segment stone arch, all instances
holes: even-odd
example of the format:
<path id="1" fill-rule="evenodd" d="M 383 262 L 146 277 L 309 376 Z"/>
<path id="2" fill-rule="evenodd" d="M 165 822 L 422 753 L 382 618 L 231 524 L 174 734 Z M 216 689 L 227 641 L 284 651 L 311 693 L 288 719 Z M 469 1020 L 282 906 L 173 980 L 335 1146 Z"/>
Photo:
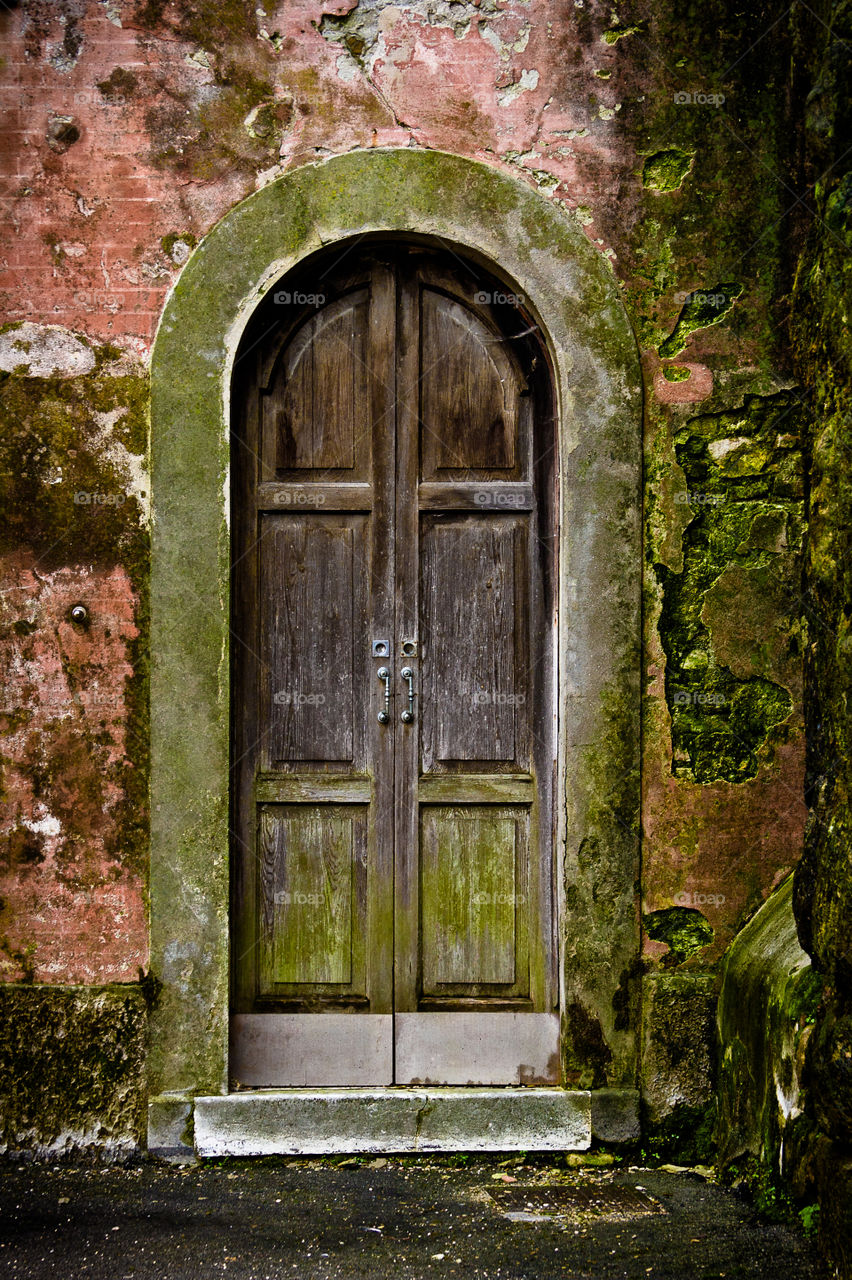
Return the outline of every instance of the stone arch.
<path id="1" fill-rule="evenodd" d="M 227 1092 L 229 880 L 228 835 L 229 701 L 229 390 L 234 356 L 249 316 L 277 279 L 321 246 L 379 233 L 424 237 L 462 250 L 523 293 L 547 340 L 557 395 L 560 491 L 559 775 L 557 793 L 563 865 L 560 879 L 566 1078 L 582 1087 L 635 1084 L 637 1030 L 624 1010 L 635 1005 L 622 977 L 639 951 L 635 890 L 639 866 L 641 471 L 641 379 L 637 348 L 613 273 L 573 219 L 552 201 L 505 173 L 459 156 L 409 149 L 358 151 L 297 169 L 244 200 L 218 223 L 195 251 L 167 302 L 152 357 L 152 412 L 151 939 L 152 973 L 163 985 L 150 1023 L 151 1146 L 175 1145 L 195 1094 Z"/>

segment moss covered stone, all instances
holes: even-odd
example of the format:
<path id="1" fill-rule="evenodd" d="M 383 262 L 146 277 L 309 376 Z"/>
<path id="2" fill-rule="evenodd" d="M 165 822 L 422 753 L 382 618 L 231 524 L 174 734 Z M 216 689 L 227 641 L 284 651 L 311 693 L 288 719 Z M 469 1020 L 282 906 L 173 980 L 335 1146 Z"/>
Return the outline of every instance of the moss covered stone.
<path id="1" fill-rule="evenodd" d="M 704 915 L 695 908 L 671 907 L 643 915 L 643 926 L 648 936 L 654 940 L 664 942 L 670 949 L 667 961 L 671 964 L 678 964 L 713 941 L 714 931 Z"/>
<path id="2" fill-rule="evenodd" d="M 643 184 L 647 189 L 663 192 L 678 190 L 692 167 L 694 157 L 692 153 L 675 148 L 670 148 L 653 154 L 646 159 L 642 176 Z"/>
<path id="3" fill-rule="evenodd" d="M 772 731 L 790 717 L 799 688 L 802 645 L 802 605 L 800 585 L 803 509 L 803 481 L 799 429 L 803 408 L 794 392 L 782 392 L 769 397 L 747 396 L 741 409 L 689 418 L 674 434 L 675 455 L 684 476 L 684 487 L 674 498 L 690 515 L 682 536 L 682 568 L 656 567 L 664 591 L 659 632 L 666 658 L 666 694 L 672 721 L 673 772 L 706 784 L 721 779 L 735 783 L 756 775 L 762 749 Z"/>
<path id="4" fill-rule="evenodd" d="M 685 301 L 671 335 L 657 347 L 659 355 L 667 360 L 683 350 L 690 335 L 696 331 L 719 323 L 728 315 L 735 301 L 743 291 L 743 285 L 736 283 L 719 283 L 714 286 L 692 292 Z"/>
<path id="5" fill-rule="evenodd" d="M 714 1107 L 713 1090 L 714 1084 L 716 980 L 714 975 L 694 972 L 675 974 L 649 974 L 643 982 L 643 1049 L 641 1071 L 643 1119 L 643 1136 L 658 1154 L 691 1161 L 706 1159 L 710 1150 L 709 1118 Z"/>
<path id="6" fill-rule="evenodd" d="M 766 1171 L 767 1186 L 791 1171 L 782 1165 L 785 1135 L 789 1141 L 792 1125 L 802 1113 L 803 1043 L 814 1020 L 824 987 L 799 943 L 792 908 L 792 877 L 788 877 L 739 934 L 724 957 L 718 1015 L 718 1032 L 720 1047 L 719 1110 L 715 1133 L 721 1166 L 751 1154 Z"/>
<path id="7" fill-rule="evenodd" d="M 0 985 L 0 1141 L 6 1154 L 26 1153 L 52 1159 L 93 1149 L 115 1159 L 133 1157 L 144 1144 L 145 1096 L 144 1066 L 147 1013 L 143 992 L 137 987 L 76 987 Z"/>

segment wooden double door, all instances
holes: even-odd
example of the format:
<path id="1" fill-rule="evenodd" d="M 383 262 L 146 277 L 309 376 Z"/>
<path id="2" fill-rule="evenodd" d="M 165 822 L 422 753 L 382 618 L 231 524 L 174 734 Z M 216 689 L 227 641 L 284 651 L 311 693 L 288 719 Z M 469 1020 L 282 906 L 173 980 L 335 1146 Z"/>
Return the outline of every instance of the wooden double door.
<path id="1" fill-rule="evenodd" d="M 239 352 L 234 383 L 233 458 L 233 871 L 231 1072 L 233 1087 L 440 1084 L 551 1084 L 559 1080 L 553 861 L 555 551 L 553 422 L 546 357 L 522 301 L 506 287 L 450 256 L 399 243 L 346 254 L 336 270 L 318 259 L 273 294 L 256 315 Z"/>

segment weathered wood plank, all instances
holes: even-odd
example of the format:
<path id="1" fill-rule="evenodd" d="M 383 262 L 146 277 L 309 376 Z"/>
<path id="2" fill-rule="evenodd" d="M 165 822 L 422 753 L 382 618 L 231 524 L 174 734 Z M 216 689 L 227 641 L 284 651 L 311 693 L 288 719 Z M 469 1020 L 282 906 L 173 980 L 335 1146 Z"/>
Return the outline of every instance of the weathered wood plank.
<path id="1" fill-rule="evenodd" d="M 436 803 L 530 803 L 534 800 L 536 791 L 534 778 L 528 774 L 473 774 L 448 773 L 429 775 L 419 778 L 418 797 L 421 804 Z"/>
<path id="2" fill-rule="evenodd" d="M 368 290 L 361 289 L 338 300 L 309 318 L 284 350 L 268 394 L 263 397 L 263 432 L 274 440 L 275 471 L 280 472 L 323 469 L 352 470 L 356 464 L 356 442 L 367 420 L 368 394 L 367 386 L 369 305 Z"/>
<path id="3" fill-rule="evenodd" d="M 369 776 L 361 777 L 343 776 L 326 774 L 311 776 L 300 773 L 296 775 L 259 776 L 255 785 L 255 798 L 258 803 L 269 802 L 289 803 L 308 802 L 347 803 L 369 803 L 373 795 L 373 784 Z"/>
<path id="4" fill-rule="evenodd" d="M 366 512 L 373 509 L 373 489 L 370 483 L 277 481 L 258 485 L 256 495 L 256 510 L 261 511 L 274 511 L 294 513 L 362 511 Z"/>
<path id="5" fill-rule="evenodd" d="M 363 934 L 363 923 L 353 919 L 355 879 L 363 858 L 358 856 L 364 833 L 364 809 L 300 805 L 261 808 L 260 821 L 263 855 L 260 880 L 261 908 L 264 921 L 261 987 L 270 992 L 279 985 L 351 984 L 353 977 L 353 937 Z"/>
<path id="6" fill-rule="evenodd" d="M 516 511 L 532 511 L 534 507 L 534 497 L 532 485 L 486 481 L 467 483 L 431 481 L 421 483 L 418 487 L 418 500 L 421 510 L 467 510 L 485 513 L 504 513 Z"/>

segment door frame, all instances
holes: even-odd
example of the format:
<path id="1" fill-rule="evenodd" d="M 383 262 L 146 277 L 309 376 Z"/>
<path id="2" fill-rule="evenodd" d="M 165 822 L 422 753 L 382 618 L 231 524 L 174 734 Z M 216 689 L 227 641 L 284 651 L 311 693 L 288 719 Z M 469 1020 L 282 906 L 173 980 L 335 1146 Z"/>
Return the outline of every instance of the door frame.
<path id="1" fill-rule="evenodd" d="M 638 934 L 641 609 L 641 454 L 642 384 L 638 350 L 610 264 L 567 210 L 514 176 L 476 161 L 431 150 L 378 149 L 352 152 L 296 169 L 240 202 L 197 247 L 167 301 L 152 354 L 151 797 L 151 974 L 162 985 L 150 1021 L 149 1084 L 151 1148 L 180 1144 L 194 1095 L 227 1093 L 229 988 L 229 436 L 231 371 L 242 333 L 260 299 L 294 266 L 323 246 L 396 233 L 459 250 L 524 297 L 550 353 L 557 405 L 560 491 L 559 511 L 558 736 L 556 850 L 564 1084 L 577 1087 L 635 1087 L 638 1043 Z"/>
<path id="2" fill-rule="evenodd" d="M 555 690 L 558 486 L 553 379 L 539 327 L 503 281 L 420 238 L 378 236 L 356 243 L 347 255 L 336 244 L 301 261 L 260 304 L 243 336 L 232 379 L 233 728 L 231 945 L 233 966 L 229 1078 L 249 1087 L 405 1087 L 429 1083 L 470 1087 L 557 1084 L 560 1067 L 554 859 Z M 270 541 L 325 537 L 343 527 L 366 554 L 362 578 L 350 582 L 353 606 L 364 611 L 343 648 L 360 653 L 352 662 L 328 635 L 320 645 L 348 677 L 341 707 L 290 726 L 297 740 L 314 729 L 337 748 L 330 778 L 316 763 L 324 751 L 308 746 L 300 764 L 275 762 L 264 732 L 276 719 L 262 674 L 269 663 L 279 689 L 305 678 L 287 662 L 303 646 L 297 626 L 283 650 L 274 641 L 265 608 L 283 597 L 285 576 L 266 576 L 285 548 L 270 556 Z M 450 695 L 438 721 L 454 726 L 460 761 L 468 760 L 471 712 L 459 714 L 458 661 L 464 654 L 481 681 L 490 678 L 461 633 L 435 663 L 440 624 L 422 613 L 429 596 L 428 557 L 459 535 L 462 544 L 508 558 L 493 570 L 510 583 L 513 622 L 500 629 L 510 640 L 502 676 L 524 706 L 499 718 L 512 743 L 509 754 L 472 749 L 476 764 L 447 764 L 436 736 L 435 710 Z M 274 988 L 262 922 L 270 911 L 283 942 L 288 928 L 268 898 L 272 878 L 286 877 L 275 832 L 301 830 L 299 814 L 342 825 L 362 848 L 365 896 L 355 891 L 355 865 L 346 865 L 354 949 L 349 980 Z M 270 444 L 286 352 L 303 350 L 304 335 L 333 325 L 357 299 L 365 350 L 359 347 L 365 402 L 356 413 L 365 437 L 346 471 L 305 459 L 279 474 Z M 512 976 L 449 994 L 428 977 L 432 935 L 425 913 L 441 928 L 426 870 L 464 833 L 491 829 L 491 859 L 508 858 L 523 890 L 509 920 L 493 920 L 513 952 Z M 473 322 L 480 355 L 489 350 L 503 392 L 513 388 L 508 416 L 512 463 L 481 456 L 469 475 L 441 472 L 463 464 L 429 455 L 430 432 L 422 433 L 416 386 L 439 396 L 448 376 L 424 329 L 426 296 L 464 317 L 454 340 Z M 399 721 L 405 695 L 395 677 L 411 662 L 418 709 L 409 728 Z M 376 715 L 382 695 L 374 677 L 388 664 L 395 710 L 384 727 Z M 423 404 L 424 419 L 436 429 L 452 407 Z M 317 496 L 321 485 L 321 511 L 281 500 Z M 485 486 L 496 502 L 483 514 L 473 495 Z M 500 491 L 526 499 L 517 512 L 498 502 Z M 370 652 L 370 636 L 390 637 L 383 657 Z M 329 893 L 346 898 L 332 858 Z M 281 294 L 313 300 L 285 309 L 274 303 Z M 354 723 L 348 721 L 348 691 L 355 705 L 366 699 Z M 464 605 L 463 633 L 478 629 Z M 418 638 L 407 657 L 401 647 L 403 636 Z M 339 750 L 347 721 L 351 745 Z M 356 582 L 370 582 L 367 600 Z M 310 637 L 323 631 L 315 618 Z"/>

